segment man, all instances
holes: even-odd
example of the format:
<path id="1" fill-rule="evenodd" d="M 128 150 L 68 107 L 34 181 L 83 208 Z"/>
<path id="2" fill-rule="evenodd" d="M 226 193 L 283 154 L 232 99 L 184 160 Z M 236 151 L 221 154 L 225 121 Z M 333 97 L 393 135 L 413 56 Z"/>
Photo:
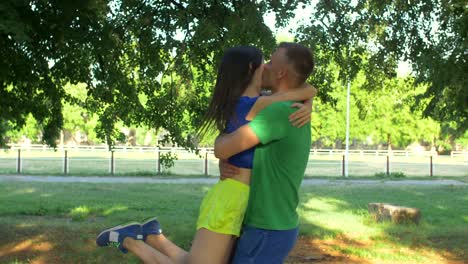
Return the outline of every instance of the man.
<path id="1" fill-rule="evenodd" d="M 244 227 L 235 252 L 232 262 L 236 264 L 260 263 L 282 263 L 294 245 L 298 234 L 298 216 L 296 210 L 299 200 L 298 191 L 304 175 L 308 159 L 311 141 L 310 126 L 295 127 L 290 124 L 288 117 L 294 110 L 291 106 L 294 102 L 279 102 L 271 105 L 263 110 L 248 124 L 241 127 L 233 133 L 218 137 L 215 144 L 215 155 L 222 160 L 252 147 L 256 145 L 252 175 L 249 203 L 244 220 Z M 281 43 L 273 54 L 269 63 L 265 65 L 263 76 L 263 86 L 270 87 L 274 93 L 282 93 L 294 88 L 306 81 L 313 69 L 314 65 L 312 53 L 308 48 L 296 43 Z"/>

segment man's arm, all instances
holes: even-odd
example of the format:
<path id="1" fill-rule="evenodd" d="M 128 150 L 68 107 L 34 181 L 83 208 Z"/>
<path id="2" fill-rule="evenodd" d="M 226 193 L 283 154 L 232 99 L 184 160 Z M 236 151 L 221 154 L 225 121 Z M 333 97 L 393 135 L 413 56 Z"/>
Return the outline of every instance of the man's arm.
<path id="1" fill-rule="evenodd" d="M 214 155 L 219 159 L 226 159 L 245 150 L 249 149 L 255 146 L 261 142 L 250 126 L 248 125 L 244 125 L 235 131 L 229 134 L 225 134 L 218 136 L 215 142 Z"/>

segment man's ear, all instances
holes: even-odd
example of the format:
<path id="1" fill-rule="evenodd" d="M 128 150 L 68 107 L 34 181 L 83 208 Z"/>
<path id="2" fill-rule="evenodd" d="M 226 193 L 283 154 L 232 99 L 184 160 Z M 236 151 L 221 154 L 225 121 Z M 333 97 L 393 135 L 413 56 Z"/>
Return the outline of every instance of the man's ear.
<path id="1" fill-rule="evenodd" d="M 278 71 L 277 77 L 278 79 L 282 79 L 286 77 L 288 75 L 288 71 L 287 68 L 284 67 Z"/>

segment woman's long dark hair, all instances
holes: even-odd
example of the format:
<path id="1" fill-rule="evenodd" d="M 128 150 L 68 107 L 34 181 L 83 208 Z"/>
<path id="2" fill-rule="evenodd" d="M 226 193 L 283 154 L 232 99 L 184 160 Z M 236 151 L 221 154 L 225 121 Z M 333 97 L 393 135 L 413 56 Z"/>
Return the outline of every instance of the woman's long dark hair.
<path id="1" fill-rule="evenodd" d="M 240 97 L 245 91 L 252 79 L 256 69 L 262 64 L 263 59 L 263 55 L 261 50 L 255 47 L 249 46 L 237 46 L 226 50 L 219 66 L 218 71 L 217 79 L 211 101 L 199 131 L 199 136 L 202 137 L 214 124 L 221 133 L 225 129 L 228 122 L 234 115 L 236 106 Z"/>

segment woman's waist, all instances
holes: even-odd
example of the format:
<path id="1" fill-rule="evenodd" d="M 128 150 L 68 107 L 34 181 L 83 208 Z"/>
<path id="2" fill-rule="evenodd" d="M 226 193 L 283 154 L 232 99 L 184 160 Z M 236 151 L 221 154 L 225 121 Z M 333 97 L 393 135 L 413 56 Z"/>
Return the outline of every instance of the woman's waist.
<path id="1" fill-rule="evenodd" d="M 228 178 L 241 182 L 245 184 L 250 185 L 251 171 L 251 169 L 241 168 L 239 168 L 239 173 L 231 177 Z"/>

